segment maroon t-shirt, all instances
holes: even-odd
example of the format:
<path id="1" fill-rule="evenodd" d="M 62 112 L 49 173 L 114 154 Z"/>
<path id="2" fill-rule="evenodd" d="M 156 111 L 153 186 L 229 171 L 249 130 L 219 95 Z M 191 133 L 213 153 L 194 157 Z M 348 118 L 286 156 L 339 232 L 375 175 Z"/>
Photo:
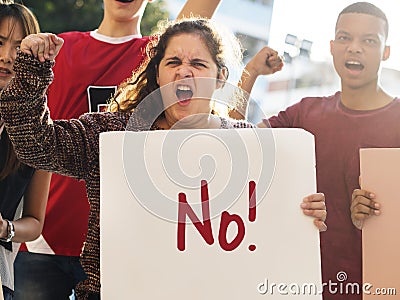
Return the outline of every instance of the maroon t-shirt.
<path id="1" fill-rule="evenodd" d="M 362 283 L 362 262 L 361 231 L 355 228 L 351 221 L 350 212 L 350 207 L 352 191 L 359 187 L 359 148 L 400 147 L 400 128 L 399 124 L 400 112 L 400 100 L 396 98 L 389 104 L 379 109 L 366 111 L 357 111 L 346 108 L 341 102 L 341 93 L 337 91 L 335 95 L 327 97 L 307 97 L 290 107 L 269 119 L 271 127 L 289 127 L 305 129 L 315 136 L 316 154 L 317 186 L 318 192 L 323 192 L 326 198 L 328 231 L 321 233 L 321 251 L 323 283 L 337 283 L 335 293 L 335 285 L 331 285 L 331 293 L 328 285 L 324 289 L 324 300 L 334 299 L 361 300 L 362 290 L 356 295 L 340 293 L 340 282 L 345 288 L 347 283 Z M 339 281 L 336 276 L 340 272 L 346 272 L 347 280 Z"/>

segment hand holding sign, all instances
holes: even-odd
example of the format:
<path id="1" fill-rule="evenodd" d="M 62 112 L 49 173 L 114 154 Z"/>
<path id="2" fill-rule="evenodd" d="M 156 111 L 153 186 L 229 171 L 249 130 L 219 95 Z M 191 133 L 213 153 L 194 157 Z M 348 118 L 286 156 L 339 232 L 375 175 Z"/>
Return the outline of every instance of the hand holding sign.
<path id="1" fill-rule="evenodd" d="M 271 282 L 301 285 L 309 283 L 321 291 L 319 234 L 309 218 L 302 213 L 299 203 L 304 196 L 315 192 L 315 167 L 313 141 L 312 135 L 300 130 L 247 129 L 243 130 L 187 130 L 101 134 L 101 179 L 102 189 L 101 212 L 101 261 L 102 297 L 124 299 L 134 296 L 139 298 L 188 299 L 250 299 L 287 297 L 287 291 L 271 289 Z M 180 184 L 179 177 L 173 177 L 164 170 L 163 146 L 166 139 L 186 141 L 180 148 L 181 170 L 173 174 L 183 176 L 184 185 Z M 225 147 L 209 147 L 217 144 L 228 145 L 233 136 L 243 142 L 247 154 L 234 160 Z M 206 168 L 214 166 L 213 172 L 208 171 L 204 173 L 213 175 L 206 180 L 190 183 L 190 176 L 199 175 L 200 165 Z M 236 196 L 223 189 L 231 184 L 221 179 L 234 179 L 237 184 L 243 182 L 240 187 L 235 187 Z M 235 169 L 233 165 L 239 159 L 247 162 L 247 169 Z M 317 294 L 298 295 L 300 299 L 321 299 L 321 295 Z M 123 241 L 124 245 L 116 258 L 114 245 L 116 241 Z M 274 150 L 259 155 L 258 143 Z M 306 200 L 307 204 L 322 209 L 323 202 Z M 257 286 L 267 280 L 269 289 L 261 293 Z M 264 167 L 263 159 L 276 153 L 274 161 L 264 163 L 269 167 Z M 207 151 L 210 157 L 202 164 L 197 164 Z M 128 155 L 136 152 L 141 148 L 147 148 L 143 155 Z M 268 141 L 272 134 L 275 144 L 272 148 Z M 112 162 L 107 158 L 112 152 L 115 158 Z M 317 209 L 316 213 L 322 220 L 321 209 Z M 289 146 L 296 142 L 296 150 Z M 322 195 L 317 194 L 316 198 L 323 199 Z M 195 152 L 201 156 L 192 157 Z M 120 157 L 114 153 L 124 153 Z"/>

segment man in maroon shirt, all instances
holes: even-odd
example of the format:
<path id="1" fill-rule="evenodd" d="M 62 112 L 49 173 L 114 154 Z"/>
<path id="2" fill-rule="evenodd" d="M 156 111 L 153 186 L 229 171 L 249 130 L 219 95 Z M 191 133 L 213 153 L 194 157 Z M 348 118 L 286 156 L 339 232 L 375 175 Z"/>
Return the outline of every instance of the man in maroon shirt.
<path id="1" fill-rule="evenodd" d="M 385 44 L 388 36 L 388 22 L 384 13 L 378 7 L 366 2 L 358 2 L 347 6 L 339 15 L 337 20 L 334 39 L 330 43 L 330 47 L 335 69 L 341 80 L 341 90 L 330 96 L 324 97 L 307 97 L 273 117 L 263 121 L 259 126 L 266 127 L 289 127 L 302 128 L 315 135 L 317 180 L 318 192 L 324 193 L 326 198 L 328 231 L 321 235 L 322 274 L 324 284 L 324 300 L 340 299 L 353 300 L 362 300 L 362 260 L 361 231 L 353 226 L 350 214 L 350 208 L 353 190 L 359 193 L 359 149 L 368 147 L 400 147 L 400 127 L 396 126 L 400 113 L 400 100 L 385 93 L 379 84 L 379 72 L 381 61 L 388 59 L 391 49 Z M 262 68 L 266 59 L 261 52 L 249 62 L 247 68 L 253 78 L 264 73 Z M 242 82 L 242 88 L 250 92 L 254 79 Z"/>

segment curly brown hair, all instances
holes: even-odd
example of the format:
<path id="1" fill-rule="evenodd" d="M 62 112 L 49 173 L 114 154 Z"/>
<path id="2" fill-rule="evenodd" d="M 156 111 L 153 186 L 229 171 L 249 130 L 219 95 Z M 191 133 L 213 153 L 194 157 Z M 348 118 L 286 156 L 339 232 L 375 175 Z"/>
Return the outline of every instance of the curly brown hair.
<path id="1" fill-rule="evenodd" d="M 197 34 L 203 40 L 210 52 L 211 56 L 217 67 L 218 74 L 224 69 L 228 70 L 226 62 L 228 51 L 235 52 L 232 56 L 231 60 L 236 60 L 238 65 L 241 61 L 242 55 L 240 44 L 235 38 L 227 40 L 224 34 L 224 41 L 222 36 L 214 23 L 207 19 L 197 18 L 187 18 L 176 21 L 164 23 L 164 28 L 157 34 L 151 37 L 146 49 L 146 55 L 144 60 L 139 68 L 133 72 L 133 75 L 120 85 L 110 104 L 109 109 L 111 111 L 131 112 L 141 103 L 144 98 L 151 97 L 151 101 L 147 101 L 141 105 L 141 109 L 151 111 L 163 111 L 163 105 L 161 96 L 159 90 L 160 87 L 157 82 L 157 74 L 159 65 L 165 54 L 166 49 L 171 38 L 180 34 Z"/>

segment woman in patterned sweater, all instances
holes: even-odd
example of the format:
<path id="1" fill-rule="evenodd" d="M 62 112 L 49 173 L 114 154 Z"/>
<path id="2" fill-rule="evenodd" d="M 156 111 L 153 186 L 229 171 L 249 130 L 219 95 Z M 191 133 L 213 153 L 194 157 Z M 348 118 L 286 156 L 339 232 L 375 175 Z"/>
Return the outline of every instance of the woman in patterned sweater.
<path id="1" fill-rule="evenodd" d="M 99 159 L 99 133 L 109 131 L 120 131 L 128 128 L 135 131 L 180 128 L 235 128 L 254 127 L 249 123 L 216 116 L 212 111 L 210 99 L 214 90 L 222 86 L 228 75 L 226 60 L 228 50 L 240 49 L 238 44 L 225 45 L 222 37 L 208 20 L 198 19 L 187 19 L 170 24 L 163 33 L 148 46 L 147 61 L 116 93 L 111 106 L 111 112 L 85 114 L 78 119 L 52 121 L 46 106 L 45 92 L 53 77 L 51 68 L 55 57 L 62 45 L 62 40 L 53 34 L 41 34 L 30 36 L 22 41 L 21 48 L 15 64 L 15 80 L 1 93 L 0 112 L 4 119 L 12 140 L 21 159 L 34 166 L 80 179 L 85 180 L 90 206 L 90 212 L 88 233 L 82 256 L 82 264 L 89 278 L 77 287 L 78 298 L 87 299 L 93 294 L 98 296 L 100 291 L 99 240 L 99 200 L 100 196 Z M 310 199 L 306 209 L 312 209 L 314 217 L 319 220 L 318 226 L 323 229 L 326 214 L 323 194 L 314 194 Z"/>

